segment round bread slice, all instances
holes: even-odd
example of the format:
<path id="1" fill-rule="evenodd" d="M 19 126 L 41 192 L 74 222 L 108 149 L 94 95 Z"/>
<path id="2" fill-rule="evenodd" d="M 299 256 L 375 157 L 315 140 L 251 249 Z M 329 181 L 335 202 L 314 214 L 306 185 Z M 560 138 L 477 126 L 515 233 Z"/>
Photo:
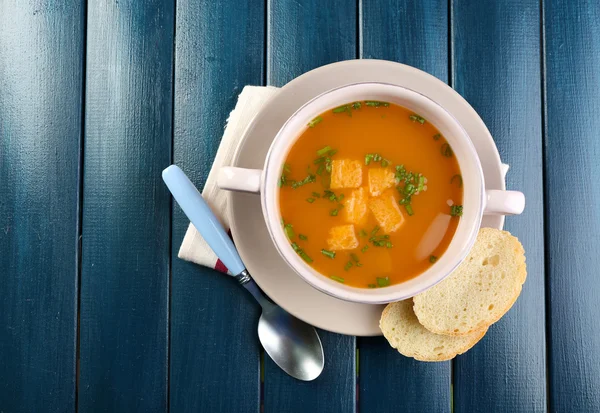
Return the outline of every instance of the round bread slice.
<path id="1" fill-rule="evenodd" d="M 380 327 L 385 337 L 393 348 L 397 349 L 400 353 L 408 357 L 412 357 L 420 361 L 445 361 L 465 352 L 475 345 L 485 334 L 487 329 L 463 336 L 451 336 L 435 334 L 424 328 L 419 322 L 413 311 L 413 303 L 412 299 L 388 304 L 382 314 L 380 321 Z"/>
<path id="2" fill-rule="evenodd" d="M 500 319 L 512 306 L 518 297 L 526 278 L 526 268 L 524 250 L 519 240 L 508 232 L 489 228 L 482 228 L 470 253 L 452 274 L 430 289 L 414 297 L 414 311 L 420 323 L 430 331 L 439 334 L 458 336 L 465 335 L 484 329 Z"/>

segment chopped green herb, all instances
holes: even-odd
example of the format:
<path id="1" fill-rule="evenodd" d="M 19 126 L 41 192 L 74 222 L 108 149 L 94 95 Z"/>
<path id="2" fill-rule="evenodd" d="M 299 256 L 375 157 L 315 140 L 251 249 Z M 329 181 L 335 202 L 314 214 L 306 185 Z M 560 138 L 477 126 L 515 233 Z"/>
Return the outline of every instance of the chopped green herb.
<path id="1" fill-rule="evenodd" d="M 436 262 L 438 258 L 436 256 L 432 255 L 429 257 L 429 261 L 430 263 L 434 263 Z"/>
<path id="2" fill-rule="evenodd" d="M 327 146 L 321 149 L 316 152 L 319 157 L 321 157 L 325 155 L 330 151 L 333 149 L 329 146 Z"/>
<path id="3" fill-rule="evenodd" d="M 390 248 L 394 245 L 389 241 L 389 235 L 387 234 L 377 236 L 375 230 L 371 233 L 371 238 L 370 236 L 369 241 L 374 245 L 372 246 L 381 247 L 385 247 Z M 378 226 L 376 229 L 379 230 Z"/>
<path id="4" fill-rule="evenodd" d="M 370 235 L 373 237 L 374 236 L 375 236 L 380 229 L 381 228 L 377 225 L 376 225 L 373 230 L 372 230 Z"/>
<path id="5" fill-rule="evenodd" d="M 341 277 L 335 276 L 331 276 L 330 278 L 340 283 L 345 283 L 345 279 Z"/>
<path id="6" fill-rule="evenodd" d="M 317 180 L 316 179 L 315 175 L 311 174 L 309 174 L 306 178 L 301 181 L 297 181 L 292 184 L 292 188 L 295 189 L 306 184 L 315 182 Z"/>
<path id="7" fill-rule="evenodd" d="M 352 104 L 352 108 L 355 110 L 356 110 L 360 109 L 362 105 L 361 104 L 361 103 L 357 101 Z"/>
<path id="8" fill-rule="evenodd" d="M 451 185 L 456 180 L 458 183 L 458 187 L 461 188 L 462 188 L 463 184 L 463 180 L 461 175 L 460 174 L 456 174 L 451 178 L 450 183 Z"/>
<path id="9" fill-rule="evenodd" d="M 425 186 L 425 178 L 423 175 L 419 175 L 418 180 L 417 188 L 417 192 L 420 192 L 424 190 Z"/>
<path id="10" fill-rule="evenodd" d="M 308 263 L 312 263 L 313 262 L 312 258 L 310 258 L 306 252 L 295 243 L 292 243 L 291 245 L 294 250 L 302 259 Z"/>
<path id="11" fill-rule="evenodd" d="M 312 203 L 316 200 L 314 198 L 310 198 L 310 197 L 306 199 L 307 202 Z"/>
<path id="12" fill-rule="evenodd" d="M 409 216 L 411 216 L 415 213 L 414 212 L 411 205 L 409 204 L 405 204 L 407 205 L 404 205 L 407 212 Z"/>
<path id="13" fill-rule="evenodd" d="M 364 253 L 368 250 L 369 246 L 370 245 L 365 245 L 361 250 L 362 253 Z"/>
<path id="14" fill-rule="evenodd" d="M 406 183 L 406 184 L 403 191 L 406 196 L 411 196 L 417 191 L 417 187 L 411 183 Z"/>
<path id="15" fill-rule="evenodd" d="M 390 163 L 388 160 L 384 159 L 382 159 L 381 164 L 381 166 L 385 168 L 385 167 L 389 166 L 389 162 Z"/>
<path id="16" fill-rule="evenodd" d="M 308 263 L 312 263 L 313 261 L 311 257 L 303 250 L 299 252 L 299 254 L 301 258 L 307 262 Z"/>
<path id="17" fill-rule="evenodd" d="M 388 102 L 376 101 L 365 101 L 365 105 L 368 106 L 375 107 L 379 107 L 383 106 L 384 107 L 388 107 L 389 105 L 389 103 Z"/>
<path id="18" fill-rule="evenodd" d="M 378 287 L 385 287 L 390 285 L 389 277 L 377 277 L 376 279 Z"/>
<path id="19" fill-rule="evenodd" d="M 319 194 L 321 193 L 315 192 L 310 193 L 312 194 L 312 196 L 316 198 L 320 198 L 321 195 Z"/>
<path id="20" fill-rule="evenodd" d="M 304 241 L 308 240 L 308 237 L 306 235 L 300 234 L 298 236 L 300 240 L 304 240 Z"/>
<path id="21" fill-rule="evenodd" d="M 317 164 L 325 163 L 324 162 L 326 161 L 326 157 L 320 157 L 316 159 L 314 159 L 316 160 L 312 162 L 316 165 Z"/>
<path id="22" fill-rule="evenodd" d="M 421 125 L 425 123 L 425 119 L 419 115 L 415 114 L 411 115 L 410 114 L 409 118 L 411 121 L 420 123 Z"/>
<path id="23" fill-rule="evenodd" d="M 334 192 L 329 190 L 325 190 L 323 196 L 327 198 L 331 201 L 333 202 L 337 200 L 337 198 Z"/>
<path id="24" fill-rule="evenodd" d="M 323 121 L 323 118 L 321 116 L 317 116 L 317 117 L 310 121 L 308 124 L 309 127 L 313 128 L 318 124 Z"/>
<path id="25" fill-rule="evenodd" d="M 363 229 L 362 228 L 359 232 L 359 236 L 363 237 L 367 236 L 367 232 Z"/>
<path id="26" fill-rule="evenodd" d="M 374 284 L 368 284 L 368 288 L 372 288 L 370 289 L 376 288 L 376 285 Z"/>
<path id="27" fill-rule="evenodd" d="M 450 215 L 456 217 L 461 217 L 463 214 L 463 206 L 461 205 L 453 205 L 451 206 Z"/>
<path id="28" fill-rule="evenodd" d="M 410 204 L 411 200 L 411 197 L 409 196 L 404 198 L 403 198 L 399 200 L 399 204 L 402 205 L 406 205 Z"/>
<path id="29" fill-rule="evenodd" d="M 359 262 L 359 259 L 357 255 L 353 253 L 351 253 L 350 256 L 351 260 L 357 263 Z"/>
<path id="30" fill-rule="evenodd" d="M 333 113 L 342 113 L 348 111 L 350 111 L 350 109 L 349 105 L 343 105 L 338 107 L 337 107 L 332 110 Z"/>
<path id="31" fill-rule="evenodd" d="M 398 183 L 406 179 L 407 173 L 406 169 L 405 169 L 404 165 L 397 165 L 396 168 L 395 178 Z"/>
<path id="32" fill-rule="evenodd" d="M 448 143 L 444 143 L 441 147 L 441 154 L 446 157 L 452 157 L 453 153 L 453 152 L 449 144 Z"/>
<path id="33" fill-rule="evenodd" d="M 441 134 L 440 133 L 436 133 L 438 134 L 433 135 L 433 139 L 437 141 L 438 140 L 441 138 Z"/>
<path id="34" fill-rule="evenodd" d="M 373 159 L 374 155 L 372 154 L 368 154 L 366 155 L 365 156 L 365 165 L 369 165 Z"/>
<path id="35" fill-rule="evenodd" d="M 280 178 L 278 182 L 278 187 L 280 188 L 285 185 L 287 184 L 287 180 L 285 174 L 286 173 L 283 173 Z"/>
<path id="36" fill-rule="evenodd" d="M 413 212 L 411 205 L 411 197 L 418 194 L 422 191 L 426 190 L 427 179 L 421 174 L 416 174 L 416 173 L 407 171 L 403 165 L 397 165 L 396 168 L 395 177 L 397 184 L 397 189 L 401 196 L 399 203 L 400 205 L 404 205 L 410 216 Z"/>
<path id="37" fill-rule="evenodd" d="M 322 248 L 321 253 L 331 259 L 334 259 L 336 255 L 337 254 L 333 251 L 325 250 L 327 249 L 323 249 Z"/>
<path id="38" fill-rule="evenodd" d="M 326 154 L 331 157 L 331 156 L 335 155 L 338 151 L 337 149 L 332 149 L 334 150 L 331 150 Z"/>
<path id="39" fill-rule="evenodd" d="M 320 176 L 322 175 L 325 169 L 325 165 L 324 164 L 320 164 L 322 165 L 319 165 L 318 170 L 317 168 L 316 174 Z"/>
<path id="40" fill-rule="evenodd" d="M 341 195 L 337 196 L 337 201 L 341 202 L 344 199 L 345 195 L 343 194 L 339 194 Z"/>
<path id="41" fill-rule="evenodd" d="M 291 168 L 289 164 L 285 163 L 284 162 L 283 169 L 284 171 L 289 173 L 290 171 L 291 173 Z"/>
<path id="42" fill-rule="evenodd" d="M 339 211 L 338 209 L 334 209 L 330 211 L 330 216 L 337 216 Z"/>
<path id="43" fill-rule="evenodd" d="M 374 154 L 373 159 L 374 162 L 380 162 L 382 159 L 381 155 L 377 154 Z"/>
<path id="44" fill-rule="evenodd" d="M 345 271 L 349 271 L 350 269 L 354 264 L 352 261 L 349 261 L 345 264 L 344 269 Z"/>
<path id="45" fill-rule="evenodd" d="M 289 239 L 292 239 L 295 235 L 292 224 L 288 223 L 284 225 L 284 231 L 286 235 Z"/>

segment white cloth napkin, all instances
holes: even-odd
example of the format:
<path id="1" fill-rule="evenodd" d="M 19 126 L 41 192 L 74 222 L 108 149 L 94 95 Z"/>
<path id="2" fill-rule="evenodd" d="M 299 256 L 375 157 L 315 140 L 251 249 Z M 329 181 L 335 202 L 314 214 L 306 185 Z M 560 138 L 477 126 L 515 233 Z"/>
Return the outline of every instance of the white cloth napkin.
<path id="1" fill-rule="evenodd" d="M 274 87 L 245 86 L 238 98 L 238 101 L 234 109 L 229 115 L 222 139 L 202 193 L 204 198 L 221 221 L 227 231 L 229 231 L 230 223 L 228 212 L 226 192 L 217 188 L 217 175 L 220 167 L 230 165 L 235 151 L 247 126 L 269 99 L 275 95 L 279 89 Z M 227 272 L 227 269 L 217 257 L 192 224 L 188 228 L 178 253 L 179 258 L 212 268 L 222 272 Z"/>

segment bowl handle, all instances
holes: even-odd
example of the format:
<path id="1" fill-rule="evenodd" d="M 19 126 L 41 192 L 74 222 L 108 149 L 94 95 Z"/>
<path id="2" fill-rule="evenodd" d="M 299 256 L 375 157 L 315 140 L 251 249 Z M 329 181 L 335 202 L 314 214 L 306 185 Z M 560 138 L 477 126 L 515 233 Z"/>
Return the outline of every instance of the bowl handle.
<path id="1" fill-rule="evenodd" d="M 525 198 L 523 193 L 518 191 L 488 190 L 486 192 L 486 203 L 484 211 L 484 215 L 517 215 L 523 212 L 525 205 Z"/>
<path id="2" fill-rule="evenodd" d="M 258 169 L 250 169 L 234 167 L 224 167 L 220 168 L 217 180 L 218 188 L 232 191 L 252 193 L 260 193 L 261 179 L 263 171 Z"/>

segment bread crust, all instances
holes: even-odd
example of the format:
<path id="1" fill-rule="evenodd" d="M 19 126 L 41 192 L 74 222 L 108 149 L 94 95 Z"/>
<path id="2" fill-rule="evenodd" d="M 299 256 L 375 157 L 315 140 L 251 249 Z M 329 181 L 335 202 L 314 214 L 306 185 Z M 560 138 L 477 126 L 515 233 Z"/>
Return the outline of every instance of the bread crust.
<path id="1" fill-rule="evenodd" d="M 414 297 L 414 311 L 420 323 L 431 332 L 451 336 L 462 336 L 486 329 L 501 318 L 513 306 L 520 294 L 527 275 L 524 250 L 519 240 L 508 232 L 489 228 L 481 229 L 476 242 L 468 257 L 455 271 L 444 280 L 430 289 Z M 489 305 L 493 310 L 486 311 L 470 306 L 472 302 L 478 303 L 483 309 L 483 304 L 488 305 L 486 294 L 489 295 L 474 283 L 480 286 L 483 280 L 493 280 L 493 288 L 497 289 L 493 303 Z M 485 263 L 488 258 L 485 253 L 501 255 L 507 262 L 497 266 L 484 264 L 476 265 L 480 262 Z M 464 303 L 466 288 L 475 292 L 469 298 L 469 302 L 464 308 L 464 313 L 457 307 L 458 303 Z M 465 283 L 473 284 L 465 287 Z M 503 274 L 502 279 L 497 276 Z M 456 284 L 463 288 L 456 288 Z"/>

